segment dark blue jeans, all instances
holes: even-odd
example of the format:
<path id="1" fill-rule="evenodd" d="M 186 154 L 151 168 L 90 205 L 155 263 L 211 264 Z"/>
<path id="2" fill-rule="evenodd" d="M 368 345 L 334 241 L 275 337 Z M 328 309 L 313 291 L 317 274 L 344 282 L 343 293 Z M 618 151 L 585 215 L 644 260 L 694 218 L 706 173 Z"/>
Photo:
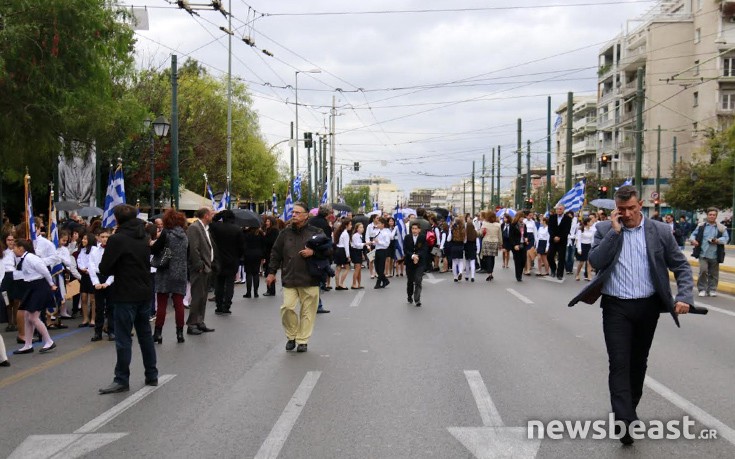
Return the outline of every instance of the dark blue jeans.
<path id="1" fill-rule="evenodd" d="M 156 355 L 150 327 L 150 302 L 146 300 L 141 302 L 131 303 L 115 303 L 113 309 L 115 325 L 115 339 L 117 355 L 117 362 L 115 368 L 114 382 L 125 385 L 129 384 L 130 369 L 129 368 L 132 356 L 132 331 L 134 326 L 140 347 L 145 369 L 145 380 L 158 379 L 158 371 L 156 365 Z"/>

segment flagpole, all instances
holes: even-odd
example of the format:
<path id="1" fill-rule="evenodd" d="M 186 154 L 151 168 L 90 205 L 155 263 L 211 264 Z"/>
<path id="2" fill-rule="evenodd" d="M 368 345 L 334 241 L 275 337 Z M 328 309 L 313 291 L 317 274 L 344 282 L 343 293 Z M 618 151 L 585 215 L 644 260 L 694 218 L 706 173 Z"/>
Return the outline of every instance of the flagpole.
<path id="1" fill-rule="evenodd" d="M 48 226 L 47 235 L 49 240 L 51 240 L 50 234 L 52 221 L 53 201 L 54 193 L 53 182 L 50 183 L 51 187 L 49 201 L 49 207 Z"/>
<path id="2" fill-rule="evenodd" d="M 208 182 L 208 178 L 206 173 L 203 173 L 204 181 L 204 187 L 203 196 L 207 197 L 207 190 Z"/>
<path id="3" fill-rule="evenodd" d="M 30 233 L 30 225 L 28 203 L 28 193 L 29 189 L 30 177 L 26 166 L 26 174 L 24 178 L 24 197 L 25 219 L 26 233 L 27 239 L 31 240 Z"/>

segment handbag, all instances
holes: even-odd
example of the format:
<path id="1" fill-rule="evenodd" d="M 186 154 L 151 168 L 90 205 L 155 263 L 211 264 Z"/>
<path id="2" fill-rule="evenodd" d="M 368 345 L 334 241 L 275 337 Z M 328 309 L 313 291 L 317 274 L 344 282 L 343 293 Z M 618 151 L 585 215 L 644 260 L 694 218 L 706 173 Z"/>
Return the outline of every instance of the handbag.
<path id="1" fill-rule="evenodd" d="M 162 251 L 157 254 L 152 256 L 151 261 L 151 266 L 158 269 L 165 268 L 168 266 L 172 257 L 172 251 L 166 246 Z"/>
<path id="2" fill-rule="evenodd" d="M 80 293 L 80 284 L 79 280 L 74 279 L 66 284 L 65 300 L 71 299 Z"/>
<path id="3" fill-rule="evenodd" d="M 370 251 L 369 251 L 366 256 L 369 261 L 372 262 L 374 261 L 376 253 L 376 250 L 374 249 Z"/>

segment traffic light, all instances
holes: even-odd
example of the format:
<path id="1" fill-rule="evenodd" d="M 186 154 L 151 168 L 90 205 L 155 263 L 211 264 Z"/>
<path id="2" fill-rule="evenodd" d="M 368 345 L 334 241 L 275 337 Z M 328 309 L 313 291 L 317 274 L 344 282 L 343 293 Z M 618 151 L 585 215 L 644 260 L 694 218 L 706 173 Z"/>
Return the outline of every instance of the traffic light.
<path id="1" fill-rule="evenodd" d="M 353 166 L 354 170 L 355 171 L 359 171 L 360 166 L 359 162 L 354 162 Z"/>
<path id="2" fill-rule="evenodd" d="M 608 163 L 610 159 L 608 155 L 604 154 L 601 157 L 600 166 L 603 167 L 607 167 Z"/>
<path id="3" fill-rule="evenodd" d="M 654 199 L 654 205 L 657 209 L 658 208 L 660 204 L 660 200 L 657 198 L 658 199 Z"/>
<path id="4" fill-rule="evenodd" d="M 304 144 L 306 149 L 312 148 L 313 144 L 312 137 L 312 133 L 310 132 L 304 132 Z"/>

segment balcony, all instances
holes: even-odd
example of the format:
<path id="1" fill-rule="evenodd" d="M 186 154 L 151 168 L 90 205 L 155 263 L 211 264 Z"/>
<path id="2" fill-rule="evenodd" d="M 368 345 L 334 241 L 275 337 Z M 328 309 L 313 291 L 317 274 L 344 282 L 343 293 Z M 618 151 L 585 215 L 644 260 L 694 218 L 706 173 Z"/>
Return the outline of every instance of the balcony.
<path id="1" fill-rule="evenodd" d="M 613 125 L 615 121 L 613 117 L 606 114 L 599 117 L 597 122 L 597 126 L 599 130 L 601 130 L 609 127 Z"/>
<path id="2" fill-rule="evenodd" d="M 646 61 L 647 55 L 647 49 L 645 44 L 644 44 L 632 49 L 628 49 L 626 56 L 622 59 L 620 65 L 623 70 L 632 70 L 644 65 Z"/>
<path id="3" fill-rule="evenodd" d="M 637 91 L 637 79 L 636 81 L 635 79 L 631 81 L 622 86 L 621 91 L 621 95 L 625 98 L 629 97 L 630 96 L 634 96 L 636 91 Z M 644 84 L 645 86 L 645 81 Z"/>
<path id="4" fill-rule="evenodd" d="M 600 80 L 604 80 L 611 76 L 613 72 L 615 69 L 615 64 L 614 66 L 612 62 L 610 62 L 599 67 L 598 72 L 598 79 Z"/>
<path id="5" fill-rule="evenodd" d="M 624 125 L 622 124 L 627 124 L 634 121 L 635 119 L 635 112 L 631 110 L 631 111 L 623 113 L 623 114 L 620 118 L 619 124 Z"/>
<path id="6" fill-rule="evenodd" d="M 595 140 L 591 139 L 587 139 L 582 141 L 574 143 L 572 147 L 572 151 L 574 155 L 595 152 L 597 144 Z"/>
<path id="7" fill-rule="evenodd" d="M 600 153 L 608 153 L 612 151 L 614 145 L 612 140 L 603 140 L 598 143 L 598 149 Z"/>
<path id="8" fill-rule="evenodd" d="M 587 131 L 592 132 L 596 130 L 597 122 L 597 116 L 589 116 L 576 120 L 575 120 L 573 124 L 573 132 L 582 131 Z"/>

